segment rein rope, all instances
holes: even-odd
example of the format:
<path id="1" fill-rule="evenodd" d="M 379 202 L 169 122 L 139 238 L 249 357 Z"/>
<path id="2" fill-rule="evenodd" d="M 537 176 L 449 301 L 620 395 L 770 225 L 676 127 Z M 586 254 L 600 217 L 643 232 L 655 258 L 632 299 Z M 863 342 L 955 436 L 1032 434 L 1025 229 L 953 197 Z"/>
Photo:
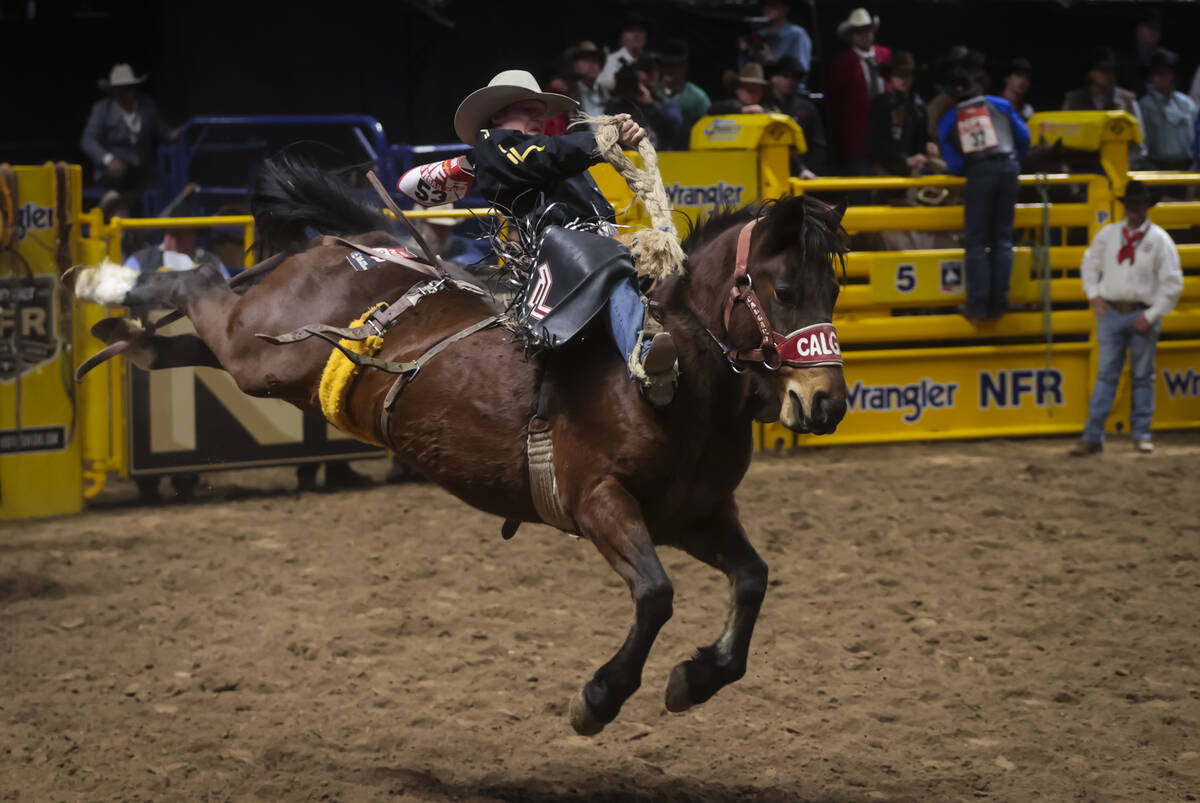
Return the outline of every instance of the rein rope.
<path id="1" fill-rule="evenodd" d="M 595 138 L 600 154 L 622 177 L 649 214 L 652 227 L 635 232 L 631 249 L 639 274 L 658 280 L 683 271 L 685 257 L 672 216 L 672 211 L 658 167 L 658 156 L 653 144 L 646 137 L 638 144 L 638 152 L 644 166 L 639 168 L 626 156 L 619 143 L 620 124 L 614 116 L 602 115 L 578 119 L 572 125 L 591 125 L 595 127 Z"/>

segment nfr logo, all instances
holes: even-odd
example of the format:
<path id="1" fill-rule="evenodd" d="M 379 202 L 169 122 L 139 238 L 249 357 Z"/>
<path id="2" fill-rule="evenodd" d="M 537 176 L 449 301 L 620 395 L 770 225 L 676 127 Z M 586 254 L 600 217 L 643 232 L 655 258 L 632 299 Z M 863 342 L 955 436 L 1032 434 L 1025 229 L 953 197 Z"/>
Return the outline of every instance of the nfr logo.
<path id="1" fill-rule="evenodd" d="M 987 409 L 993 406 L 1000 408 L 1016 408 L 1021 406 L 1024 397 L 1032 395 L 1036 406 L 1049 407 L 1064 405 L 1062 386 L 1064 378 L 1058 369 L 1014 369 L 994 372 L 981 371 L 979 375 L 979 409 Z"/>
<path id="2" fill-rule="evenodd" d="M 23 375 L 52 360 L 58 354 L 60 343 L 57 328 L 56 278 L 51 275 L 36 275 L 29 279 L 20 278 L 0 280 L 0 384 L 11 382 L 19 375 Z"/>

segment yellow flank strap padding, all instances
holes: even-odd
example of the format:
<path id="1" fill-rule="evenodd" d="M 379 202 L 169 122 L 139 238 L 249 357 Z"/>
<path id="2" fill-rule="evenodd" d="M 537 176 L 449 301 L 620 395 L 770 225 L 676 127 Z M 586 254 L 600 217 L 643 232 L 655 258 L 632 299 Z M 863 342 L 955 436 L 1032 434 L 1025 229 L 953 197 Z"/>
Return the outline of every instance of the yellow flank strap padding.
<path id="1" fill-rule="evenodd" d="M 361 441 L 383 447 L 372 428 L 359 428 L 350 420 L 346 408 L 350 390 L 361 368 L 335 347 L 332 352 L 323 370 L 319 390 L 319 395 L 322 411 L 328 421 L 340 430 Z M 341 339 L 340 344 L 349 351 L 367 356 L 374 356 L 383 345 L 383 337 L 374 334 L 363 341 Z M 382 302 L 373 306 L 357 319 L 350 324 L 348 328 L 354 328 L 365 324 L 369 315 L 387 305 Z"/>

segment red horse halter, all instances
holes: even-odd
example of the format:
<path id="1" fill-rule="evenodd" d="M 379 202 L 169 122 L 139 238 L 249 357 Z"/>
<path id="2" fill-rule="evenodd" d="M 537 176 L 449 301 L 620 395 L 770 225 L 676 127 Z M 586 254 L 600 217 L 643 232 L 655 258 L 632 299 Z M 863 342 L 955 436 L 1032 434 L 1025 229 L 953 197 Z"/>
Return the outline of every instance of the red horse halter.
<path id="1" fill-rule="evenodd" d="M 727 338 L 734 304 L 741 303 L 750 311 L 761 336 L 761 342 L 756 348 L 745 350 L 733 350 L 721 344 L 734 370 L 739 370 L 738 362 L 760 362 L 769 370 L 775 370 L 784 364 L 794 367 L 805 367 L 827 365 L 839 365 L 843 362 L 836 330 L 832 323 L 817 323 L 799 329 L 785 336 L 773 330 L 754 289 L 747 269 L 752 231 L 757 222 L 757 218 L 746 224 L 739 233 L 732 287 L 723 307 L 723 318 Z"/>

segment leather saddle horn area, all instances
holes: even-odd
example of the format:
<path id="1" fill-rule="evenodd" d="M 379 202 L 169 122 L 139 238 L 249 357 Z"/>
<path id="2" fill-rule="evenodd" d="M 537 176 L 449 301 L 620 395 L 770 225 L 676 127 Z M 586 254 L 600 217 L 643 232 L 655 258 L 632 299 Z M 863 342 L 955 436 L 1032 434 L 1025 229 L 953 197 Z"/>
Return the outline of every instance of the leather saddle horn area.
<path id="1" fill-rule="evenodd" d="M 620 282 L 637 274 L 629 248 L 611 237 L 552 225 L 545 227 L 533 270 L 517 307 L 517 322 L 529 333 L 531 342 L 544 346 L 560 346 L 571 340 L 604 308 L 614 287 Z"/>

